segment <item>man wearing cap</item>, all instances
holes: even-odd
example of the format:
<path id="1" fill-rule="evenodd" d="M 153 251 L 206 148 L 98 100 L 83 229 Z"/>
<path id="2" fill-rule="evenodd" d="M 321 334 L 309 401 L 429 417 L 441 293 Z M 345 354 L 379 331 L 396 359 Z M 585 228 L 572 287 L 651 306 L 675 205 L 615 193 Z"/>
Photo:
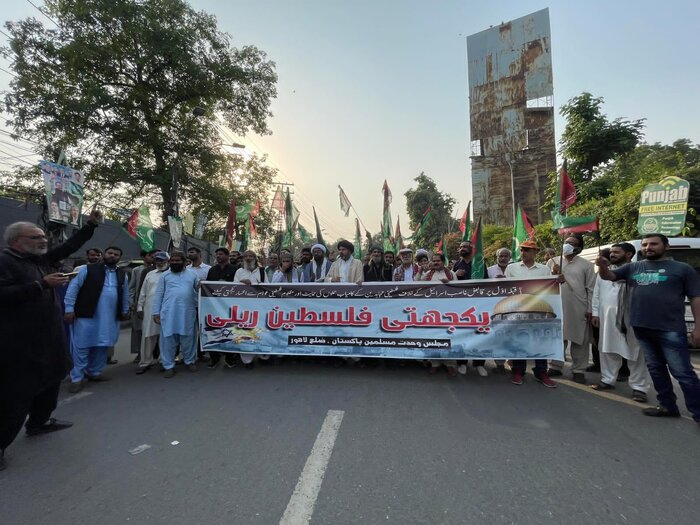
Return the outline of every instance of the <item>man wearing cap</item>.
<path id="1" fill-rule="evenodd" d="M 413 262 L 413 251 L 409 248 L 404 248 L 399 250 L 399 256 L 402 263 L 394 270 L 393 277 L 393 281 L 412 282 L 417 279 L 421 270 L 417 263 Z"/>
<path id="2" fill-rule="evenodd" d="M 363 273 L 363 266 L 361 260 L 353 258 L 354 245 L 346 240 L 340 240 L 337 245 L 339 256 L 331 266 L 325 278 L 326 282 L 354 283 L 361 284 L 364 278 Z"/>
<path id="3" fill-rule="evenodd" d="M 546 265 L 535 262 L 537 250 L 537 246 L 535 242 L 531 240 L 525 240 L 520 245 L 521 260 L 508 265 L 505 272 L 505 277 L 511 279 L 523 279 L 547 277 L 551 277 L 551 271 Z M 547 373 L 547 359 L 536 359 L 533 371 L 535 378 L 546 387 L 551 388 L 556 388 L 556 383 L 550 379 Z M 516 385 L 522 385 L 527 364 L 527 360 L 522 359 L 512 360 L 512 373 L 511 382 Z"/>
<path id="4" fill-rule="evenodd" d="M 393 268 L 386 264 L 384 260 L 384 253 L 382 248 L 375 245 L 370 249 L 370 260 L 363 268 L 364 282 L 384 282 L 393 280 Z"/>
<path id="5" fill-rule="evenodd" d="M 154 296 L 159 281 L 164 273 L 168 268 L 169 256 L 166 252 L 159 251 L 154 255 L 155 269 L 147 274 L 141 287 L 136 306 L 136 314 L 138 319 L 142 321 L 142 338 L 140 348 L 140 358 L 139 367 L 135 374 L 139 375 L 143 374 L 152 368 L 155 361 L 153 354 L 159 338 L 160 332 L 160 326 L 155 323 L 151 314 Z"/>
<path id="6" fill-rule="evenodd" d="M 314 245 L 311 247 L 312 259 L 303 269 L 301 277 L 302 282 L 312 283 L 323 282 L 332 264 L 326 256 L 327 250 L 325 246 L 319 243 Z"/>

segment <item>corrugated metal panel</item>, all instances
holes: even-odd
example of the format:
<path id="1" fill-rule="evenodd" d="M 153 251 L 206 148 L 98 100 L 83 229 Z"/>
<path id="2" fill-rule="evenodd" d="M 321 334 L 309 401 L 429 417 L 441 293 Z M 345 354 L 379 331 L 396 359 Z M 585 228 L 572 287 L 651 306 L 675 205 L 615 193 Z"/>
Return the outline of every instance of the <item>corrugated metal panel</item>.
<path id="1" fill-rule="evenodd" d="M 556 159 L 553 108 L 527 109 L 527 100 L 553 96 L 553 83 L 550 42 L 549 10 L 545 9 L 467 37 L 469 83 L 471 140 L 481 140 L 483 157 L 472 157 L 472 182 L 475 213 L 482 216 L 486 222 L 501 225 L 512 225 L 511 167 L 515 184 L 514 190 L 516 202 L 525 208 L 529 216 L 539 222 L 544 218 L 539 208 L 543 201 L 548 171 L 556 170 Z"/>

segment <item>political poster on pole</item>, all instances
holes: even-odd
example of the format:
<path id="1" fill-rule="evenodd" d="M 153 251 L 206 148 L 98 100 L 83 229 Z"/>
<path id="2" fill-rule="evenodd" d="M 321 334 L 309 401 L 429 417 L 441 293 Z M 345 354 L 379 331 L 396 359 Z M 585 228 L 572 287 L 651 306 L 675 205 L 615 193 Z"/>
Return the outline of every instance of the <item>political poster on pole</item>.
<path id="1" fill-rule="evenodd" d="M 669 236 L 680 235 L 685 225 L 689 192 L 689 184 L 686 180 L 673 176 L 669 176 L 656 183 L 646 185 L 641 194 L 638 223 L 638 231 L 641 235 L 653 233 L 659 233 Z"/>
<path id="2" fill-rule="evenodd" d="M 41 160 L 40 167 L 45 187 L 45 189 L 50 221 L 67 225 L 80 226 L 81 215 L 84 195 L 84 178 L 81 171 L 49 161 Z"/>

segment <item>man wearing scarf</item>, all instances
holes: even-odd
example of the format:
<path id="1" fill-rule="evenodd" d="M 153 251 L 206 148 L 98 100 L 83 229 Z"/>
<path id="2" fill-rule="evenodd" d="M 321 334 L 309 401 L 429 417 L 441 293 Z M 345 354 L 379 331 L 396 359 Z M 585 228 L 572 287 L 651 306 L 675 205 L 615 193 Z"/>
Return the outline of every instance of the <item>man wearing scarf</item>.
<path id="1" fill-rule="evenodd" d="M 316 244 L 311 247 L 312 259 L 304 268 L 301 277 L 302 282 L 314 283 L 315 282 L 323 282 L 332 264 L 326 256 L 327 250 L 325 246 L 321 244 Z"/>
<path id="2" fill-rule="evenodd" d="M 394 270 L 393 277 L 393 281 L 411 282 L 417 279 L 421 270 L 419 265 L 413 261 L 413 251 L 409 248 L 404 248 L 399 251 L 399 256 L 401 260 L 401 264 Z"/>
<path id="3" fill-rule="evenodd" d="M 392 281 L 393 268 L 384 261 L 384 253 L 381 247 L 377 246 L 372 246 L 370 253 L 370 260 L 363 268 L 364 282 L 381 282 Z"/>

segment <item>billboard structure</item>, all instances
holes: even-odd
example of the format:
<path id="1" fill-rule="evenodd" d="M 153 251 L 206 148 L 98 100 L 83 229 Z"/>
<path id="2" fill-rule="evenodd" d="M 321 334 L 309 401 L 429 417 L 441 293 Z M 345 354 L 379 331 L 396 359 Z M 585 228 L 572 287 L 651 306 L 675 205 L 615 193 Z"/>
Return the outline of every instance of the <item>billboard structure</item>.
<path id="1" fill-rule="evenodd" d="M 537 224 L 547 218 L 547 213 L 541 210 L 549 172 L 556 170 L 556 153 L 554 127 L 553 84 L 549 14 L 548 8 L 472 35 L 467 38 L 471 146 L 470 151 L 474 214 L 487 223 L 506 226 L 514 224 L 515 209 L 519 204 Z"/>

